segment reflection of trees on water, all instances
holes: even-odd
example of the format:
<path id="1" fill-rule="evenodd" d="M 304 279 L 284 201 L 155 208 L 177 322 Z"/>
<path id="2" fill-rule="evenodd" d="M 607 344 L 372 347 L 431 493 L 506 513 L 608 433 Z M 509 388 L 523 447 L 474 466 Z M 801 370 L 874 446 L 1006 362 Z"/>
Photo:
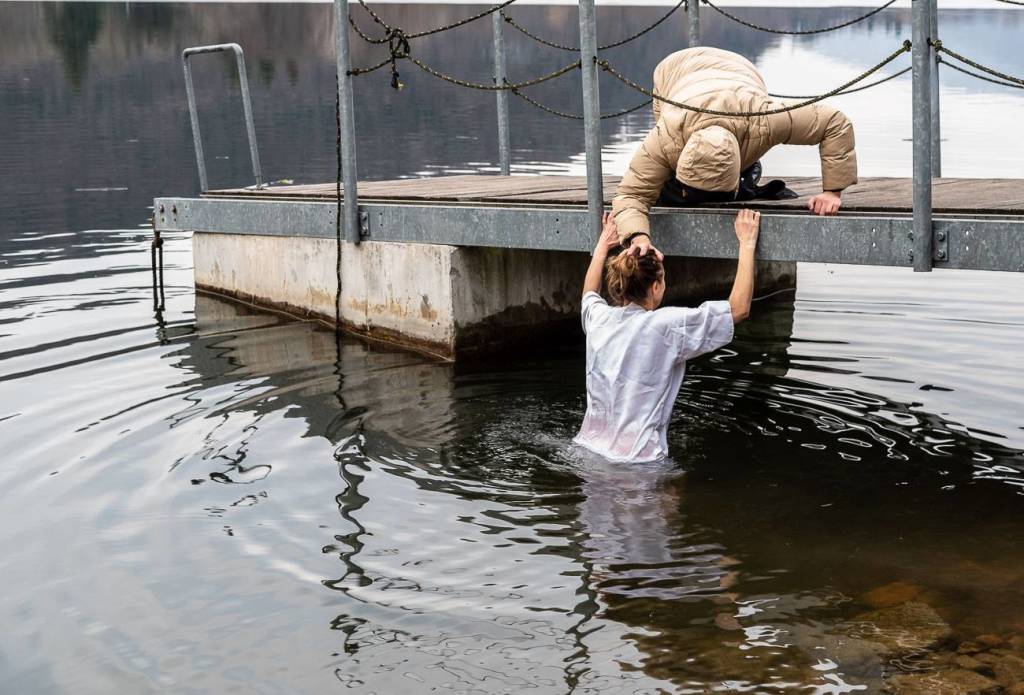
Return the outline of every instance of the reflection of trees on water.
<path id="1" fill-rule="evenodd" d="M 975 438 L 936 415 L 865 392 L 828 388 L 787 377 L 793 304 L 777 303 L 741 331 L 730 352 L 694 364 L 670 433 L 678 464 L 666 468 L 610 467 L 565 456 L 564 447 L 582 415 L 582 381 L 576 358 L 493 368 L 438 364 L 344 340 L 338 349 L 333 334 L 302 323 L 232 332 L 231 325 L 259 325 L 260 315 L 200 295 L 197 311 L 200 338 L 181 350 L 182 368 L 201 376 L 202 391 L 251 379 L 258 394 L 217 407 L 255 415 L 302 419 L 309 436 L 328 438 L 334 446 L 340 486 L 325 493 L 345 524 L 324 552 L 338 556 L 342 571 L 324 584 L 373 605 L 382 586 L 418 595 L 446 588 L 444 575 L 428 574 L 430 587 L 380 555 L 389 543 L 365 529 L 411 512 L 365 490 L 366 475 L 393 476 L 426 493 L 462 500 L 481 510 L 497 505 L 506 512 L 485 512 L 471 519 L 434 518 L 426 531 L 459 534 L 460 523 L 489 526 L 482 538 L 498 546 L 512 537 L 530 540 L 531 557 L 555 556 L 564 562 L 562 575 L 577 586 L 572 603 L 560 606 L 564 682 L 581 687 L 598 682 L 608 653 L 622 656 L 623 667 L 678 686 L 733 676 L 754 683 L 772 668 L 811 681 L 820 658 L 839 660 L 854 683 L 880 677 L 883 662 L 867 648 L 856 650 L 833 632 L 862 608 L 855 597 L 896 579 L 923 587 L 933 606 L 966 635 L 977 634 L 980 624 L 995 631 L 1017 618 L 1001 598 L 1024 574 L 1013 545 L 1021 530 L 1013 496 L 1002 483 L 982 480 L 993 470 L 1021 471 L 1019 453 Z M 358 610 L 333 617 L 332 626 L 346 635 L 344 650 L 386 644 L 411 650 L 422 637 L 414 630 L 402 636 Z M 201 414 L 201 391 L 189 417 Z"/>
<path id="2" fill-rule="evenodd" d="M 77 92 L 88 70 L 88 59 L 91 48 L 98 36 L 102 21 L 103 5 L 89 3 L 69 3 L 49 4 L 44 5 L 44 16 L 50 40 L 60 53 L 67 80 Z"/>
<path id="3" fill-rule="evenodd" d="M 107 197 L 76 195 L 73 200 L 53 199 L 39 209 L 19 205 L 2 222 L 24 230 L 126 227 L 143 222 L 152 197 L 195 192 L 195 165 L 180 65 L 180 51 L 187 46 L 235 41 L 242 43 L 249 64 L 255 121 L 265 172 L 270 180 L 287 178 L 302 182 L 332 180 L 335 174 L 333 23 L 330 4 L 164 4 L 73 3 L 45 4 L 41 21 L 33 3 L 0 3 L 0 26 L 11 28 L 0 43 L 0 75 L 32 86 L 0 101 L 0 120 L 24 131 L 23 148 L 14 151 L 12 168 L 35 173 L 29 182 L 11 176 L 0 182 L 0 200 L 28 196 L 32 185 L 68 191 L 80 186 L 128 186 L 113 205 Z M 493 95 L 443 84 L 409 63 L 400 64 L 405 90 L 389 89 L 387 70 L 360 78 L 355 85 L 361 178 L 380 179 L 440 172 L 448 168 L 480 169 L 497 162 Z M 238 106 L 237 79 L 231 56 L 206 56 L 193 65 L 212 185 L 225 186 L 250 184 L 247 144 Z M 512 102 L 512 143 L 516 161 L 564 166 L 583 149 L 580 123 L 554 118 L 515 98 Z M 447 34 L 414 42 L 416 56 L 452 75 L 487 83 L 491 78 L 491 23 L 482 20 Z M 619 69 L 645 83 L 663 55 L 685 46 L 686 15 L 679 12 L 641 40 L 609 52 Z M 508 27 L 507 40 L 509 74 L 517 79 L 542 74 L 573 59 L 571 54 L 539 46 Z M 575 7 L 515 6 L 515 19 L 553 40 L 578 42 Z M 709 42 L 756 58 L 778 42 L 777 37 L 743 30 L 706 12 L 704 27 Z M 602 41 L 638 31 L 666 12 L 664 7 L 601 7 L 598 14 Z M 457 5 L 386 5 L 380 11 L 401 26 L 421 29 L 465 17 L 469 9 Z M 582 108 L 578 77 L 572 73 L 529 93 L 556 108 L 578 112 Z M 604 126 L 606 142 L 621 141 L 649 127 L 648 109 Z M 634 105 L 640 97 L 613 80 L 602 80 L 602 104 L 607 111 Z M 363 66 L 383 59 L 382 48 L 354 40 L 352 61 Z M 831 22 L 851 15 L 848 9 L 805 11 L 809 21 Z M 789 10 L 756 10 L 750 16 L 774 23 L 793 21 Z M 49 121 L 44 135 L 24 119 L 27 112 L 65 115 Z M 360 8 L 352 8 L 367 31 L 375 29 Z M 903 13 L 887 13 L 885 21 L 898 22 Z M 35 154 L 44 148 L 51 156 L 40 160 Z M 76 92 L 87 91 L 93 99 L 76 98 Z"/>

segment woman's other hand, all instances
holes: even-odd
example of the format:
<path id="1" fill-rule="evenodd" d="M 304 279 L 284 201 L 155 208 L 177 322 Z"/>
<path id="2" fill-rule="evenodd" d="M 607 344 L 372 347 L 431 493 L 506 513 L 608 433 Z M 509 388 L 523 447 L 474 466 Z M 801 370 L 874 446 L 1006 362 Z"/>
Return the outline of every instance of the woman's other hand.
<path id="1" fill-rule="evenodd" d="M 734 225 L 736 235 L 741 250 L 755 250 L 759 234 L 760 212 L 747 209 L 742 209 L 737 215 Z"/>
<path id="2" fill-rule="evenodd" d="M 613 215 L 609 211 L 602 214 L 602 231 L 598 241 L 596 250 L 600 250 L 606 253 L 619 246 L 619 239 L 618 230 Z"/>

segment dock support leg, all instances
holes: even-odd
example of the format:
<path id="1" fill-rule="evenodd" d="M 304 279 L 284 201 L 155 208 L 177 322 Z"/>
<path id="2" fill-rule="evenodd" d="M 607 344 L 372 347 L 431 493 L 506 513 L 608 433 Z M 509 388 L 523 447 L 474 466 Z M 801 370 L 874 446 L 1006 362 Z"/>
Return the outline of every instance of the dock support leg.
<path id="1" fill-rule="evenodd" d="M 603 179 L 601 153 L 600 109 L 597 56 L 596 17 L 594 0 L 579 0 L 580 45 L 583 99 L 586 164 L 588 197 L 588 211 L 595 237 L 600 234 L 604 201 L 603 196 Z"/>
<path id="2" fill-rule="evenodd" d="M 344 198 L 344 207 L 342 225 L 346 241 L 359 244 L 360 236 L 358 213 L 358 203 L 354 111 L 352 77 L 349 73 L 350 63 L 348 21 L 348 0 L 334 0 L 335 18 L 336 62 L 337 66 L 340 131 L 340 142 Z"/>
<path id="3" fill-rule="evenodd" d="M 934 46 L 930 46 L 930 71 L 931 129 L 931 146 L 932 176 L 940 179 L 942 175 L 941 153 L 940 85 L 939 66 L 939 55 Z M 933 41 L 938 40 L 939 36 L 938 27 L 938 0 L 930 0 L 930 36 Z"/>
<path id="4" fill-rule="evenodd" d="M 700 16 L 700 0 L 687 0 L 687 10 L 689 22 L 689 37 L 688 47 L 693 47 L 701 45 Z"/>
<path id="5" fill-rule="evenodd" d="M 931 150 L 932 130 L 931 105 L 931 62 L 929 40 L 930 28 L 930 17 L 929 6 L 932 0 L 912 0 L 912 65 L 913 83 L 912 88 L 913 110 L 913 232 L 914 238 L 913 265 L 915 272 L 929 272 L 932 268 L 932 154 Z"/>
<path id="6" fill-rule="evenodd" d="M 499 163 L 501 175 L 508 176 L 510 172 L 511 158 L 509 120 L 509 92 L 505 90 L 496 91 Z M 506 81 L 506 66 L 503 33 L 503 18 L 500 12 L 493 12 L 492 17 L 492 26 L 494 46 L 494 85 L 503 85 Z"/>

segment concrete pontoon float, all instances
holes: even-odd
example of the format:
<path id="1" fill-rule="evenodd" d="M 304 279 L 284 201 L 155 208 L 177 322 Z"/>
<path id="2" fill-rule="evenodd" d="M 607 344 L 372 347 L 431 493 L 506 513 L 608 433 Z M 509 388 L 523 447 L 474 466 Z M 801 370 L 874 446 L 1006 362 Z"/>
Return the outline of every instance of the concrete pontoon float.
<path id="1" fill-rule="evenodd" d="M 193 231 L 196 288 L 340 325 L 344 328 L 450 358 L 540 336 L 577 320 L 580 280 L 617 178 L 602 176 L 593 0 L 580 0 L 580 18 L 587 176 L 509 176 L 507 91 L 497 86 L 501 175 L 467 175 L 357 183 L 348 31 L 337 31 L 341 157 L 344 183 L 265 187 L 262 183 L 240 47 L 230 44 L 185 50 L 186 81 L 203 194 L 199 198 L 161 197 L 153 203 L 156 232 Z M 817 178 L 787 177 L 800 199 L 745 203 L 764 210 L 759 248 L 758 292 L 795 286 L 796 262 L 809 262 L 981 270 L 1024 272 L 1024 180 L 938 178 L 937 52 L 935 0 L 913 0 L 914 178 L 868 178 L 844 192 L 843 214 L 828 219 L 808 215 L 805 198 L 821 190 Z M 188 61 L 191 54 L 234 50 L 239 62 L 256 187 L 208 191 Z M 655 208 L 650 215 L 654 239 L 668 257 L 670 276 L 681 279 L 670 298 L 679 301 L 726 294 L 734 272 L 735 242 L 732 225 L 735 203 L 697 209 Z M 506 85 L 499 13 L 490 8 L 495 34 L 495 85 Z M 348 25 L 347 0 L 335 0 L 336 27 Z M 691 42 L 694 37 L 697 2 L 691 1 Z"/>

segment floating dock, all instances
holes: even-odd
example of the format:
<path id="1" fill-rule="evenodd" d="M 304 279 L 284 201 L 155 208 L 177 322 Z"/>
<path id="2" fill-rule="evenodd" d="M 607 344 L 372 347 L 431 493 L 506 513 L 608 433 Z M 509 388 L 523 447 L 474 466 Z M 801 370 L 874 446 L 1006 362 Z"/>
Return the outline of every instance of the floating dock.
<path id="1" fill-rule="evenodd" d="M 512 345 L 578 324 L 580 287 L 594 239 L 587 206 L 587 182 L 584 177 L 467 175 L 359 183 L 360 244 L 343 243 L 339 257 L 336 183 L 209 191 L 199 198 L 157 198 L 154 220 L 158 232 L 194 231 L 196 288 L 332 323 L 338 318 L 350 330 L 447 357 Z M 825 219 L 806 212 L 806 197 L 821 190 L 819 179 L 790 177 L 786 181 L 802 197 L 784 201 L 756 201 L 750 205 L 764 210 L 759 248 L 758 293 L 795 286 L 795 261 L 912 267 L 914 248 L 910 179 L 869 178 L 845 191 L 843 214 Z M 934 267 L 1024 272 L 1024 180 L 939 179 L 934 182 Z M 673 301 L 689 301 L 726 296 L 734 273 L 736 244 L 733 228 L 735 203 L 696 209 L 654 208 L 651 217 L 653 238 L 669 258 L 668 274 Z M 607 204 L 619 180 L 604 177 Z"/>
<path id="2" fill-rule="evenodd" d="M 602 69 L 647 97 L 699 112 L 699 107 L 672 102 L 618 73 L 598 52 L 639 38 L 685 4 L 681 2 L 645 30 L 602 48 L 597 42 L 594 0 L 579 0 L 580 46 L 560 46 L 528 33 L 530 38 L 580 56 L 575 62 L 529 80 L 510 82 L 505 70 L 502 3 L 447 25 L 416 31 L 393 26 L 361 2 L 383 35 L 367 35 L 349 13 L 348 0 L 334 0 L 336 45 L 338 169 L 341 182 L 282 187 L 264 187 L 241 47 L 237 43 L 187 48 L 182 56 L 200 186 L 206 192 L 199 198 L 159 198 L 154 203 L 155 231 L 193 231 L 196 288 L 303 315 L 448 357 L 536 340 L 556 328 L 577 326 L 581 277 L 619 179 L 602 175 L 601 121 L 633 110 L 601 114 L 597 77 Z M 807 213 L 807 198 L 822 189 L 817 178 L 782 177 L 800 196 L 794 200 L 746 203 L 763 211 L 758 252 L 757 292 L 795 286 L 797 261 L 906 267 L 925 272 L 935 268 L 1024 272 L 1024 180 L 942 178 L 938 67 L 942 64 L 1003 86 L 1024 88 L 1024 80 L 986 66 L 943 45 L 939 37 L 937 0 L 921 0 L 912 5 L 911 37 L 880 62 L 834 90 L 779 107 L 791 111 L 836 95 L 871 88 L 903 73 L 860 84 L 905 53 L 912 53 L 913 179 L 867 178 L 844 191 L 841 215 L 824 218 Z M 357 182 L 353 78 L 391 66 L 393 87 L 400 87 L 397 63 L 407 61 L 451 84 L 496 95 L 499 174 Z M 736 203 L 696 208 L 654 208 L 650 217 L 654 242 L 667 255 L 668 301 L 695 301 L 726 296 L 734 276 L 736 247 L 733 225 Z M 512 176 L 508 97 L 578 69 L 581 75 L 583 115 L 564 114 L 527 99 L 554 115 L 582 120 L 586 176 Z M 189 58 L 228 50 L 236 55 L 255 187 L 209 191 Z M 495 40 L 492 83 L 469 83 L 431 67 L 413 55 L 414 40 L 446 31 L 489 16 Z M 361 40 L 389 49 L 389 56 L 373 66 L 352 66 L 349 50 L 349 26 Z M 839 30 L 879 13 L 888 3 L 844 23 L 808 31 L 762 27 L 725 14 L 755 30 L 795 35 Z M 690 46 L 700 45 L 699 0 L 687 0 Z M 715 113 L 721 117 L 749 118 L 763 113 Z"/>

